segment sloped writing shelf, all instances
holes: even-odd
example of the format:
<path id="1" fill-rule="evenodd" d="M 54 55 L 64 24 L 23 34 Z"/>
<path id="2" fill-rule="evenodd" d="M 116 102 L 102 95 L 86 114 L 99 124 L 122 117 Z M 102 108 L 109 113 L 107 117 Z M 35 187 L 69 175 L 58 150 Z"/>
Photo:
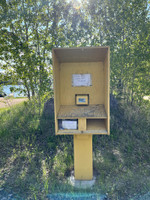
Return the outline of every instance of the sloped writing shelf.
<path id="1" fill-rule="evenodd" d="M 83 118 L 92 118 L 107 119 L 107 117 L 104 106 L 103 104 L 97 104 L 95 105 L 82 106 L 68 105 L 61 105 L 57 116 L 57 119 L 66 119 Z"/>

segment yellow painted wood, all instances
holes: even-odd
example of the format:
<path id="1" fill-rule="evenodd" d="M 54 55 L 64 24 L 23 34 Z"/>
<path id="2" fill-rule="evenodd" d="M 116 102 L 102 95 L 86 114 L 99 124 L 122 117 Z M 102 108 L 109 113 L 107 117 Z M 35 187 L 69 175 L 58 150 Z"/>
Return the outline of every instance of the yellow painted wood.
<path id="1" fill-rule="evenodd" d="M 55 122 L 55 131 L 57 134 L 58 130 L 58 125 L 57 114 L 59 110 L 60 104 L 60 75 L 59 70 L 60 72 L 60 66 L 54 50 L 53 50 L 52 54 L 53 58 L 53 76 L 54 92 L 54 106 Z"/>
<path id="2" fill-rule="evenodd" d="M 74 135 L 74 167 L 75 179 L 78 180 L 91 180 L 93 177 L 93 167 L 92 150 L 92 135 L 87 136 L 83 135 L 78 135 L 80 136 Z"/>
<path id="3" fill-rule="evenodd" d="M 91 62 L 87 63 L 61 63 L 60 68 L 61 66 L 60 75 L 60 99 L 61 105 L 75 105 L 75 95 L 78 94 L 89 94 L 89 100 L 90 104 L 104 104 L 104 72 L 103 68 L 104 68 L 103 62 Z M 92 86 L 84 87 L 73 87 L 72 84 L 72 75 L 75 74 L 87 74 L 85 73 L 91 74 L 92 82 Z"/>
<path id="4" fill-rule="evenodd" d="M 93 177 L 92 145 L 92 134 L 110 134 L 110 116 L 109 99 L 110 65 L 110 51 L 109 47 L 85 47 L 83 48 L 59 48 L 53 49 L 52 55 L 53 57 L 53 66 L 54 88 L 54 95 L 55 117 L 55 131 L 57 135 L 74 135 L 74 163 L 75 179 L 80 180 L 91 180 Z M 72 86 L 72 78 L 73 74 L 90 74 L 91 76 L 92 82 L 91 86 L 85 87 L 76 87 Z M 78 130 L 63 130 L 59 129 L 58 124 L 58 120 L 63 119 L 78 119 Z M 75 98 L 77 94 L 83 95 L 88 94 L 89 96 L 89 105 L 85 106 L 77 106 L 75 102 Z"/>
<path id="5" fill-rule="evenodd" d="M 110 49 L 108 46 L 108 53 L 105 58 L 104 65 L 104 78 L 105 76 L 104 81 L 104 95 L 105 97 L 104 104 L 107 115 L 106 125 L 107 129 L 109 135 L 110 133 Z"/>
<path id="6" fill-rule="evenodd" d="M 59 113 L 58 111 L 57 119 L 67 119 L 71 118 L 70 119 L 82 118 L 86 117 L 84 118 L 107 118 L 107 116 L 105 110 L 104 105 L 96 104 L 97 105 L 81 106 L 72 105 L 66 106 L 60 106 Z"/>
<path id="7" fill-rule="evenodd" d="M 81 131 L 86 131 L 86 118 L 80 118 L 78 121 L 78 129 Z"/>
<path id="8" fill-rule="evenodd" d="M 106 126 L 105 121 L 107 120 L 103 119 L 87 119 L 87 130 L 104 130 L 105 131 L 106 130 Z"/>
<path id="9" fill-rule="evenodd" d="M 64 63 L 69 62 L 67 63 L 82 62 L 99 62 L 104 61 L 106 56 L 108 52 L 108 47 L 81 47 L 76 48 L 55 48 L 56 54 L 57 57 L 60 63 Z"/>
<path id="10" fill-rule="evenodd" d="M 106 124 L 106 120 L 108 119 L 95 119 L 97 118 L 93 119 L 79 118 L 78 123 L 78 130 L 59 130 L 58 133 L 59 135 L 70 134 L 84 135 L 101 134 L 107 134 Z"/>
<path id="11" fill-rule="evenodd" d="M 107 112 L 108 117 L 107 120 L 107 129 L 109 136 L 110 134 L 110 47 L 108 47 L 107 61 L 107 65 L 106 63 L 105 67 L 108 68 L 108 73 L 107 74 L 108 80 L 108 84 L 107 97 L 108 95 L 107 104 L 107 109 L 108 107 Z"/>
<path id="12" fill-rule="evenodd" d="M 107 130 L 105 128 L 105 130 L 102 128 L 98 130 L 88 130 L 84 131 L 76 130 L 58 130 L 57 135 L 104 135 L 108 134 Z"/>
<path id="13" fill-rule="evenodd" d="M 72 135 L 76 134 L 78 135 L 82 134 L 86 135 L 95 134 L 110 134 L 110 119 L 109 96 L 109 78 L 110 74 L 109 69 L 109 61 L 110 63 L 109 52 L 110 52 L 109 47 L 94 47 L 89 48 L 59 48 L 53 49 L 53 62 L 54 84 L 54 95 L 55 117 L 55 133 L 61 135 L 65 134 Z M 91 74 L 92 81 L 92 85 L 87 87 L 76 87 L 72 86 L 72 74 Z M 79 124 L 78 125 L 78 130 L 63 130 L 59 129 L 58 124 L 58 119 L 77 119 Z M 75 106 L 75 97 L 76 93 L 82 95 L 89 94 L 89 105 L 85 106 Z M 81 130 L 82 118 L 85 118 L 84 125 L 84 130 Z M 90 121 L 90 119 L 94 119 Z"/>

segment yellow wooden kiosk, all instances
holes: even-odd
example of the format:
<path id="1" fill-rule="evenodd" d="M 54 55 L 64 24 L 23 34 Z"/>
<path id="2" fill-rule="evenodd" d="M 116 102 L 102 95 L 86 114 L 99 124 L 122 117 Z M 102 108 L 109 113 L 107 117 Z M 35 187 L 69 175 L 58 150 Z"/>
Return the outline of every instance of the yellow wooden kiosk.
<path id="1" fill-rule="evenodd" d="M 102 134 L 109 135 L 110 133 L 110 122 L 109 93 L 109 78 L 110 74 L 109 69 L 109 64 L 110 60 L 109 56 L 110 52 L 109 47 L 83 47 L 79 48 L 54 48 L 52 53 L 53 57 L 53 67 L 54 89 L 54 98 L 55 120 L 55 131 L 56 135 L 74 135 L 74 164 L 75 180 L 91 180 L 93 177 L 93 170 L 92 147 L 92 135 L 94 134 L 98 135 Z"/>

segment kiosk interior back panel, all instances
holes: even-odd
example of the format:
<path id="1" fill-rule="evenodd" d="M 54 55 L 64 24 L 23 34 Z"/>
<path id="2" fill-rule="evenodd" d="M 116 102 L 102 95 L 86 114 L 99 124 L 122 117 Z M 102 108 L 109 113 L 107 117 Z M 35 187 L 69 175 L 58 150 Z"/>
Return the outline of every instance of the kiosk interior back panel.
<path id="1" fill-rule="evenodd" d="M 55 130 L 56 134 L 73 134 L 109 134 L 109 118 L 110 114 L 109 107 L 109 47 L 86 47 L 84 48 L 59 48 L 53 49 L 53 63 L 54 85 L 54 95 L 55 117 Z M 60 127 L 60 121 L 62 122 Z"/>

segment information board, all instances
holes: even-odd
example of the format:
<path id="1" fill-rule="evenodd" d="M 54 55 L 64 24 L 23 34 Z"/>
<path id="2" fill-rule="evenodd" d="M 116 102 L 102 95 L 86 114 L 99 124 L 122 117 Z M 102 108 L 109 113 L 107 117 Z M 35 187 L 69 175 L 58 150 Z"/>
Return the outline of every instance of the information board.
<path id="1" fill-rule="evenodd" d="M 74 87 L 87 86 L 91 86 L 92 84 L 91 74 L 73 74 L 72 77 L 72 86 Z"/>

